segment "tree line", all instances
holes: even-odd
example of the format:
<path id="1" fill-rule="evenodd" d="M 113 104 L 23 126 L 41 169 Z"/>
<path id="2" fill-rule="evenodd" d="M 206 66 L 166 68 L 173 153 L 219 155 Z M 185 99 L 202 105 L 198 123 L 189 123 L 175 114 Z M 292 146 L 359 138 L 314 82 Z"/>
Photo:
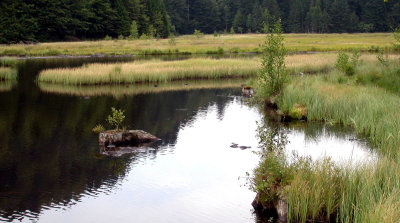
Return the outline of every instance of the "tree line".
<path id="1" fill-rule="evenodd" d="M 283 31 L 289 33 L 321 33 L 362 32 L 380 32 L 391 31 L 400 24 L 400 0 L 391 0 L 386 2 L 382 0 L 165 0 L 166 7 L 171 19 L 173 27 L 177 33 L 192 33 L 196 29 L 206 33 L 218 32 L 222 31 L 239 33 L 258 32 L 263 32 L 264 26 L 272 24 L 277 18 L 281 18 Z"/>
<path id="2" fill-rule="evenodd" d="M 115 37 L 121 36 L 126 37 L 132 34 L 132 25 L 139 36 L 144 35 L 163 38 L 168 37 L 170 32 L 170 24 L 163 0 L 0 0 L 0 42 L 5 43 L 24 41 L 46 41 L 63 40 L 86 39 L 98 39 L 106 36 Z"/>
<path id="3" fill-rule="evenodd" d="M 146 37 L 152 37 L 167 38 L 171 33 L 178 34 L 191 34 L 196 30 L 206 33 L 221 32 L 250 33 L 263 32 L 265 26 L 273 23 L 277 18 L 281 18 L 283 31 L 289 33 L 305 33 L 380 32 L 391 31 L 400 24 L 400 0 L 391 0 L 386 2 L 381 0 L 0 0 L 0 43 L 14 43 L 22 41 L 45 41 L 91 39 L 98 39 L 106 37 L 129 37 L 133 38 Z"/>

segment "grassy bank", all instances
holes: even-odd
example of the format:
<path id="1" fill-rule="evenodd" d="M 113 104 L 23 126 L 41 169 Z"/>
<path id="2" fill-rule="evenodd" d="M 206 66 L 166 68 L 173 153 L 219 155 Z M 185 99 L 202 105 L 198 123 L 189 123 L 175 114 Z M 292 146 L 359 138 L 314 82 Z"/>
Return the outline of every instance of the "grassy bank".
<path id="1" fill-rule="evenodd" d="M 245 80 L 228 80 L 218 81 L 212 80 L 214 81 L 188 81 L 182 82 L 180 81 L 157 85 L 152 84 L 130 85 L 109 85 L 97 86 L 99 85 L 91 86 L 80 86 L 66 85 L 43 83 L 39 82 L 39 87 L 41 91 L 49 93 L 61 94 L 85 97 L 88 96 L 112 96 L 118 99 L 122 97 L 141 94 L 158 93 L 170 91 L 183 91 L 201 89 L 215 89 L 228 88 L 239 87 Z"/>
<path id="2" fill-rule="evenodd" d="M 235 34 L 231 35 L 222 35 L 218 37 L 211 35 L 206 35 L 200 38 L 193 35 L 176 37 L 174 41 L 168 39 L 132 40 L 122 40 L 69 42 L 42 43 L 34 45 L 14 44 L 16 45 L 0 45 L 0 56 L 46 56 L 69 55 L 93 55 L 97 54 L 110 55 L 133 55 L 186 54 L 215 54 L 228 53 L 251 52 L 257 53 L 261 51 L 261 45 L 264 41 L 265 34 Z M 395 41 L 392 33 L 374 33 L 372 34 L 364 33 L 362 34 L 285 34 L 285 44 L 289 52 L 311 52 L 316 51 L 320 52 L 345 50 L 349 51 L 356 49 L 363 51 L 375 51 L 379 48 L 394 49 L 391 43 Z"/>
<path id="3" fill-rule="evenodd" d="M 366 137 L 379 153 L 379 160 L 375 163 L 361 163 L 357 166 L 339 166 L 328 160 L 322 160 L 314 162 L 306 158 L 295 158 L 288 161 L 288 157 L 284 157 L 271 143 L 264 144 L 268 152 L 262 154 L 262 160 L 258 168 L 254 171 L 253 185 L 265 204 L 269 204 L 275 199 L 285 199 L 288 203 L 288 220 L 293 222 L 322 221 L 357 222 L 397 222 L 400 218 L 400 153 L 399 149 L 400 141 L 400 99 L 399 90 L 400 82 L 398 77 L 400 69 L 398 58 L 392 58 L 385 67 L 376 61 L 362 62 L 354 76 L 347 76 L 335 70 L 314 76 L 292 77 L 291 81 L 283 90 L 278 100 L 278 107 L 285 115 L 298 106 L 305 107 L 308 121 L 324 121 L 328 123 L 345 125 L 351 127 L 358 133 Z M 277 142 L 273 135 L 267 142 Z"/>
<path id="4" fill-rule="evenodd" d="M 133 83 L 163 83 L 180 80 L 235 78 L 245 78 L 255 76 L 258 72 L 260 60 L 257 56 L 253 58 L 234 58 L 222 59 L 198 58 L 176 61 L 161 61 L 157 60 L 149 61 L 138 61 L 130 63 L 106 64 L 92 64 L 77 68 L 50 69 L 43 71 L 39 74 L 38 81 L 41 82 L 71 85 L 91 85 Z M 322 54 L 297 54 L 286 57 L 286 62 L 291 74 L 306 73 L 315 73 L 332 70 L 336 55 L 332 53 L 326 53 Z M 361 58 L 366 61 L 374 60 L 374 55 L 366 54 Z"/>

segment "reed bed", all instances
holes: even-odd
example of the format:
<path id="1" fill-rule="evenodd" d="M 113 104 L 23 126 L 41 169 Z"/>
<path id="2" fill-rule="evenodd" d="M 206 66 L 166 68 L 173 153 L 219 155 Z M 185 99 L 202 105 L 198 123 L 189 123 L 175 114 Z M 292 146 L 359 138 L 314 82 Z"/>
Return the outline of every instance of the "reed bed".
<path id="1" fill-rule="evenodd" d="M 1 57 L 0 60 L 0 67 L 15 67 L 17 63 L 17 59 L 12 57 Z"/>
<path id="2" fill-rule="evenodd" d="M 11 80 L 15 80 L 17 77 L 17 70 L 13 68 L 5 67 L 0 67 L 0 81 Z"/>
<path id="3" fill-rule="evenodd" d="M 292 76 L 290 82 L 284 89 L 278 100 L 278 107 L 284 113 L 288 113 L 296 104 L 305 106 L 307 110 L 307 120 L 312 121 L 324 121 L 330 124 L 338 123 L 353 128 L 357 133 L 366 137 L 379 154 L 376 162 L 362 163 L 355 165 L 338 165 L 327 159 L 312 162 L 310 158 L 286 157 L 278 152 L 271 152 L 263 154 L 260 166 L 254 170 L 253 186 L 261 197 L 272 197 L 286 200 L 288 204 L 288 222 L 400 222 L 400 114 L 398 110 L 400 106 L 399 86 L 400 82 L 399 76 L 400 68 L 399 57 L 395 55 L 389 56 L 387 66 L 378 63 L 375 55 L 364 55 L 363 60 L 355 76 L 347 76 L 335 70 L 318 75 L 300 76 Z"/>
<path id="4" fill-rule="evenodd" d="M 293 158 L 291 163 L 288 163 L 286 158 L 274 153 L 274 156 L 269 155 L 262 161 L 262 165 L 266 168 L 258 168 L 255 172 L 255 180 L 258 185 L 263 185 L 262 189 L 275 188 L 275 196 L 285 200 L 288 204 L 288 222 L 339 222 L 354 223 L 375 222 L 396 223 L 400 218 L 400 163 L 383 157 L 375 165 L 366 163 L 361 163 L 357 166 L 338 166 L 328 159 L 312 162 L 306 158 Z M 279 182 L 279 185 L 273 184 L 264 184 L 271 181 L 271 176 L 276 178 L 271 182 Z"/>
<path id="5" fill-rule="evenodd" d="M 306 77 L 301 80 L 295 81 L 288 86 L 283 93 L 279 106 L 284 112 L 288 112 L 296 103 L 307 106 L 307 120 L 321 120 L 333 123 L 338 123 L 354 127 L 357 133 L 365 135 L 373 145 L 387 155 L 394 156 L 399 155 L 398 146 L 400 143 L 400 113 L 397 111 L 400 106 L 400 98 L 396 95 L 388 93 L 385 89 L 369 86 L 365 86 L 353 85 L 349 82 L 337 83 L 330 83 L 321 79 L 323 77 Z"/>
<path id="6" fill-rule="evenodd" d="M 230 80 L 218 81 L 212 80 L 214 81 L 190 81 L 180 82 L 182 81 L 168 83 L 159 85 L 142 84 L 136 85 L 106 85 L 84 86 L 65 85 L 44 83 L 40 82 L 38 84 L 41 91 L 49 93 L 68 95 L 85 97 L 90 96 L 112 96 L 118 99 L 127 96 L 156 93 L 175 91 L 184 91 L 202 89 L 215 89 L 239 87 L 245 80 Z"/>
<path id="7" fill-rule="evenodd" d="M 38 81 L 42 82 L 72 85 L 95 85 L 114 84 L 149 83 L 165 83 L 180 80 L 235 78 L 246 78 L 255 76 L 259 70 L 260 62 L 260 58 L 256 57 L 252 58 L 228 58 L 224 59 L 196 58 L 186 60 L 172 61 L 162 61 L 158 60 L 146 61 L 139 61 L 128 63 L 106 64 L 92 64 L 77 68 L 71 68 L 51 69 L 43 71 L 39 74 Z M 317 54 L 297 54 L 289 55 L 286 60 L 290 74 L 327 72 L 333 69 L 333 65 L 336 59 L 336 54 L 330 53 L 321 53 Z M 361 57 L 364 62 L 376 60 L 376 57 L 370 54 L 366 54 Z"/>
<path id="8" fill-rule="evenodd" d="M 78 85 L 124 84 L 131 83 L 166 83 L 179 80 L 212 79 L 231 78 L 247 78 L 256 74 L 259 64 L 259 59 L 224 59 L 218 60 L 205 58 L 203 59 L 192 59 L 177 61 L 161 61 L 157 60 L 151 61 L 140 61 L 131 63 L 109 64 L 91 64 L 80 68 L 64 69 L 58 69 L 46 70 L 40 73 L 38 80 L 40 82 L 59 83 L 61 84 Z"/>
<path id="9" fill-rule="evenodd" d="M 69 55 L 93 55 L 97 54 L 110 55 L 128 55 L 191 54 L 217 54 L 226 53 L 253 52 L 257 53 L 261 52 L 261 46 L 265 39 L 265 34 L 234 34 L 230 35 L 222 35 L 218 37 L 211 35 L 206 35 L 202 38 L 191 35 L 176 37 L 175 44 L 170 44 L 169 39 L 131 40 L 125 40 L 68 42 L 42 43 L 31 45 L 20 44 L 8 45 L 0 45 L 0 55 L 11 56 L 46 56 Z M 285 44 L 290 52 L 318 52 L 337 51 L 357 49 L 361 51 L 375 51 L 380 48 L 383 49 L 394 50 L 393 46 L 394 38 L 392 33 L 363 33 L 361 34 L 285 34 Z"/>

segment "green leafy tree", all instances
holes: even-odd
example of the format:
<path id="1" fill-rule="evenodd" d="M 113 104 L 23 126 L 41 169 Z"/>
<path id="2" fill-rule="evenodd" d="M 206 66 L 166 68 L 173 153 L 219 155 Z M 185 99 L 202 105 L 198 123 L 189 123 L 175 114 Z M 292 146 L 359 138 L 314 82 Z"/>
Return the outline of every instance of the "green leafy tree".
<path id="1" fill-rule="evenodd" d="M 277 19 L 277 22 L 270 28 L 266 26 L 265 31 L 267 34 L 265 42 L 263 46 L 263 52 L 261 68 L 258 74 L 258 82 L 260 86 L 262 91 L 263 97 L 270 97 L 278 94 L 282 89 L 286 81 L 287 75 L 287 71 L 285 63 L 286 49 L 284 45 L 284 38 L 282 34 L 281 21 Z"/>

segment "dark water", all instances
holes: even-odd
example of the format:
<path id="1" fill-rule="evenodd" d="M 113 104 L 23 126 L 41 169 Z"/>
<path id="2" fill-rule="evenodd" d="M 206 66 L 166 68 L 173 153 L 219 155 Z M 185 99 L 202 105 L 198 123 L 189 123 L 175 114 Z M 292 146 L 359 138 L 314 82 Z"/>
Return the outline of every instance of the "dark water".
<path id="1" fill-rule="evenodd" d="M 255 107 L 249 106 L 238 88 L 198 90 L 140 94 L 117 98 L 110 96 L 85 97 L 42 93 L 34 82 L 37 74 L 42 69 L 54 67 L 79 66 L 85 63 L 101 62 L 129 61 L 133 58 L 81 58 L 77 59 L 51 59 L 27 60 L 20 64 L 18 83 L 10 90 L 0 92 L 0 221 L 21 222 L 231 222 L 256 222 L 251 203 L 255 194 L 245 186 L 246 180 L 244 176 L 258 164 L 259 157 L 252 152 L 258 151 L 257 126 L 269 117 Z M 298 123 L 281 127 L 289 135 L 289 152 L 295 150 L 301 155 L 311 155 L 314 159 L 324 154 L 340 161 L 349 157 L 355 160 L 373 157 L 364 142 L 355 139 L 353 132 L 343 127 Z M 111 107 L 124 109 L 127 117 L 126 123 L 129 128 L 142 129 L 155 135 L 163 140 L 161 145 L 154 149 L 143 150 L 117 158 L 100 156 L 97 138 L 90 130 L 98 123 L 104 123 Z M 244 150 L 230 147 L 232 143 L 252 147 Z"/>

